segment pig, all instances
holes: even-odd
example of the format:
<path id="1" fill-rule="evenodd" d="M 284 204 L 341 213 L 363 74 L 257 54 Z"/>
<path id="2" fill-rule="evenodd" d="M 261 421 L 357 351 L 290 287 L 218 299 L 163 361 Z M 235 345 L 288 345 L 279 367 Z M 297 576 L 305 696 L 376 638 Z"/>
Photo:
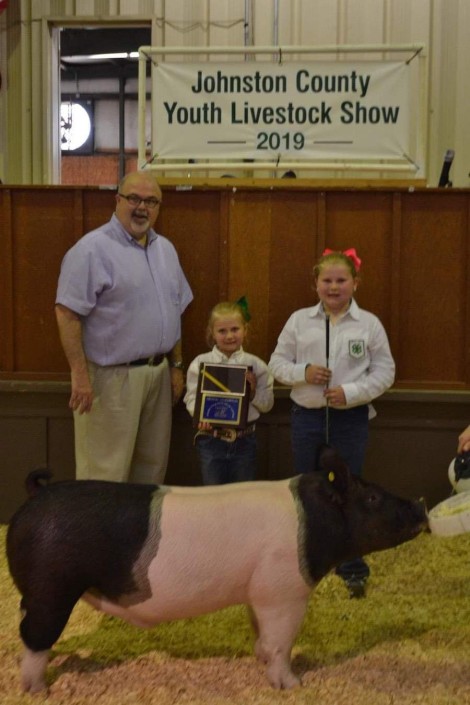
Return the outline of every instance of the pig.
<path id="1" fill-rule="evenodd" d="M 319 454 L 320 471 L 287 479 L 190 488 L 81 480 L 41 484 L 51 473 L 33 470 L 26 483 L 31 497 L 16 511 L 7 531 L 7 554 L 10 573 L 22 597 L 20 633 L 25 647 L 21 667 L 22 690 L 33 693 L 46 689 L 46 672 L 49 650 L 60 636 L 77 601 L 82 598 L 97 609 L 141 627 L 151 627 L 162 621 L 192 617 L 236 604 L 247 604 L 255 634 L 255 656 L 266 665 L 267 678 L 274 688 L 291 688 L 301 683 L 291 668 L 290 653 L 305 613 L 310 592 L 331 569 L 350 558 L 395 546 L 413 538 L 427 526 L 426 510 L 421 503 L 398 498 L 375 485 L 353 476 L 335 451 L 326 445 Z"/>

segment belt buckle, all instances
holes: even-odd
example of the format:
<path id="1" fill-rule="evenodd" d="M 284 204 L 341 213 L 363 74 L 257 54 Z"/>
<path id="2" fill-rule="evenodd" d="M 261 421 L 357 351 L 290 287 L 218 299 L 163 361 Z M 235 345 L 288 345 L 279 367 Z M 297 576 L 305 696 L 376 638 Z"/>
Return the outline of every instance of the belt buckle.
<path id="1" fill-rule="evenodd" d="M 230 428 L 217 429 L 217 438 L 224 441 L 229 443 L 233 443 L 237 438 L 237 433 L 236 429 Z"/>

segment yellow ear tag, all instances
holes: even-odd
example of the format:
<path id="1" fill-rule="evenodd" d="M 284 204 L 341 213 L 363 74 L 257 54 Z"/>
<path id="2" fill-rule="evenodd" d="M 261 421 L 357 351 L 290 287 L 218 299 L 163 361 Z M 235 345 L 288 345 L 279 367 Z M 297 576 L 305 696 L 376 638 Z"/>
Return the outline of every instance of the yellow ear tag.
<path id="1" fill-rule="evenodd" d="M 328 479 L 331 483 L 332 482 L 335 480 L 335 476 L 334 472 L 330 471 L 328 475 Z"/>

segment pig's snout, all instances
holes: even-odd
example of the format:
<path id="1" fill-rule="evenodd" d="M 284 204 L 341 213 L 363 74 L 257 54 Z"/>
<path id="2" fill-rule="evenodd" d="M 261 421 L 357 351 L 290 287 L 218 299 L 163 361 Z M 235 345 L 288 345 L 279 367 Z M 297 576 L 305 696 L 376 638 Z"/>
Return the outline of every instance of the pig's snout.
<path id="1" fill-rule="evenodd" d="M 412 521 L 414 525 L 414 533 L 417 535 L 424 531 L 429 531 L 428 511 L 425 500 L 422 496 L 421 498 L 411 503 Z"/>
<path id="2" fill-rule="evenodd" d="M 429 513 L 426 502 L 425 498 L 421 496 L 416 502 L 416 504 L 420 513 L 421 520 L 420 527 L 420 531 L 426 532 L 430 533 L 429 520 Z"/>

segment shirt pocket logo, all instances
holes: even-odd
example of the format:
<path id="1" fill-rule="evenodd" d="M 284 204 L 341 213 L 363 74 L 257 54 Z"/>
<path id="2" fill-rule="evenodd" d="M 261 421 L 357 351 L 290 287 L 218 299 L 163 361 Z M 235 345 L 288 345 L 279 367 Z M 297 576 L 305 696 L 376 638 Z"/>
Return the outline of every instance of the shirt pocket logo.
<path id="1" fill-rule="evenodd" d="M 349 354 L 351 358 L 357 359 L 361 359 L 365 357 L 365 340 L 349 340 Z"/>

